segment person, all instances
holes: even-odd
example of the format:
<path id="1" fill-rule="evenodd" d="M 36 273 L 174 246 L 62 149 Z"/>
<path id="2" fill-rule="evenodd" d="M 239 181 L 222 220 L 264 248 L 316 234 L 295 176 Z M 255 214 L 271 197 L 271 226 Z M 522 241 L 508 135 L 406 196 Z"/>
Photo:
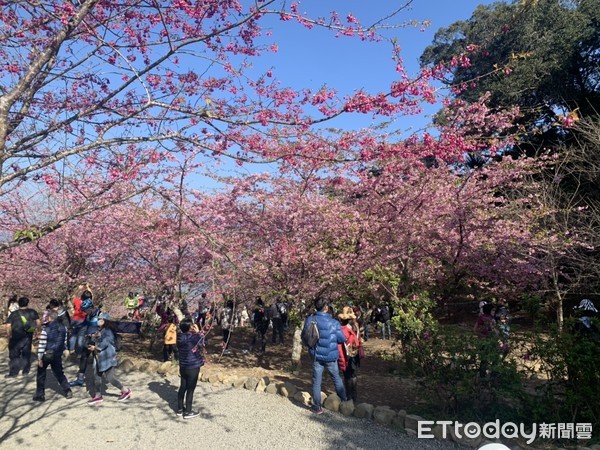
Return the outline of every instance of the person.
<path id="1" fill-rule="evenodd" d="M 208 308 L 207 293 L 203 292 L 198 302 L 198 306 L 197 310 L 198 314 L 197 324 L 199 329 L 201 329 L 205 326 L 206 322 L 206 316 L 208 312 Z"/>
<path id="2" fill-rule="evenodd" d="M 9 350 L 9 373 L 4 377 L 9 378 L 13 378 L 18 376 L 19 370 L 24 375 L 28 375 L 31 367 L 31 361 L 32 345 L 34 333 L 42 325 L 38 313 L 34 310 L 29 308 L 29 298 L 25 297 L 18 298 L 19 309 L 11 313 L 7 320 L 6 327 L 6 332 L 9 342 L 8 346 Z"/>
<path id="3" fill-rule="evenodd" d="M 363 325 L 362 330 L 363 328 L 364 342 L 368 341 L 369 337 L 369 328 L 372 322 L 373 318 L 373 313 L 374 309 L 372 308 L 368 302 L 367 301 L 366 308 L 364 315 Z"/>
<path id="4" fill-rule="evenodd" d="M 203 334 L 199 332 L 197 325 L 193 324 L 191 320 L 185 319 L 179 324 L 180 332 L 177 336 L 177 344 L 179 356 L 179 363 L 181 382 L 178 392 L 177 402 L 178 402 L 176 415 L 188 419 L 199 416 L 199 412 L 192 410 L 194 392 L 197 384 L 200 369 L 204 364 L 203 348 L 204 342 Z"/>
<path id="5" fill-rule="evenodd" d="M 508 311 L 506 310 L 499 315 L 497 315 L 497 324 L 499 333 L 500 343 L 500 350 L 502 355 L 502 359 L 505 359 L 510 351 L 510 327 Z"/>
<path id="6" fill-rule="evenodd" d="M 69 352 L 74 353 L 78 347 L 79 348 L 83 347 L 84 336 L 85 332 L 83 328 L 86 317 L 85 312 L 81 309 L 83 292 L 82 294 L 74 298 L 72 302 L 73 311 L 69 336 Z M 85 289 L 84 293 L 90 292 L 91 296 L 91 291 Z"/>
<path id="7" fill-rule="evenodd" d="M 343 375 L 347 398 L 349 400 L 357 401 L 357 372 L 360 365 L 360 360 L 359 349 L 361 345 L 359 335 L 356 331 L 357 329 L 356 322 L 357 318 L 355 313 L 351 307 L 345 306 L 338 315 L 343 333 L 346 338 L 346 343 L 342 344 L 338 344 L 339 359 L 338 360 L 338 366 Z"/>
<path id="8" fill-rule="evenodd" d="M 598 316 L 598 311 L 593 302 L 589 299 L 582 299 L 578 305 L 573 308 L 575 315 L 577 319 L 574 326 L 574 330 L 578 336 L 586 336 L 595 340 L 599 334 L 598 329 L 591 319 Z"/>
<path id="9" fill-rule="evenodd" d="M 57 320 L 68 330 L 70 327 L 71 322 L 69 314 L 60 301 L 56 299 L 51 299 L 48 304 L 44 313 L 42 320 L 42 325 L 49 321 L 49 314 L 53 311 L 57 312 Z"/>
<path id="10" fill-rule="evenodd" d="M 263 300 L 260 296 L 257 296 L 255 305 L 252 316 L 252 323 L 254 330 L 253 338 L 249 347 L 248 351 L 252 353 L 257 343 L 260 345 L 260 353 L 264 353 L 266 349 L 266 340 L 265 336 L 268 330 L 269 324 L 269 320 L 266 313 Z"/>
<path id="11" fill-rule="evenodd" d="M 386 330 L 387 332 L 387 339 L 391 341 L 391 325 L 390 320 L 392 315 L 391 308 L 388 304 L 384 304 L 379 308 L 379 312 L 377 320 L 381 324 L 382 336 L 382 340 L 386 340 Z"/>
<path id="12" fill-rule="evenodd" d="M 115 368 L 118 364 L 116 350 L 116 339 L 114 329 L 114 325 L 110 321 L 110 315 L 106 313 L 100 313 L 97 319 L 97 331 L 90 336 L 90 340 L 87 344 L 87 350 L 94 356 L 94 383 L 91 390 L 91 398 L 88 402 L 88 405 L 95 405 L 103 402 L 102 389 L 103 381 L 106 386 L 109 383 L 121 390 L 121 393 L 117 400 L 120 402 L 128 399 L 132 396 L 132 391 L 124 386 L 115 376 Z"/>
<path id="13" fill-rule="evenodd" d="M 242 327 L 246 327 L 249 322 L 250 319 L 247 307 L 244 305 L 241 311 L 240 316 L 240 326 Z"/>
<path id="14" fill-rule="evenodd" d="M 62 361 L 62 354 L 66 347 L 67 337 L 67 330 L 60 318 L 57 309 L 50 309 L 47 322 L 43 326 L 38 345 L 37 358 L 38 364 L 36 382 L 36 391 L 33 401 L 45 402 L 45 386 L 47 369 L 49 365 L 56 379 L 64 391 L 66 398 L 70 399 L 73 395 L 69 384 L 64 372 Z"/>
<path id="15" fill-rule="evenodd" d="M 134 318 L 134 313 L 139 304 L 139 300 L 137 296 L 133 292 L 129 292 L 127 296 L 125 297 L 124 301 L 124 305 L 127 310 L 127 318 L 131 320 L 132 319 Z"/>
<path id="16" fill-rule="evenodd" d="M 85 290 L 81 296 L 81 310 L 85 315 L 85 319 L 78 332 L 76 343 L 75 351 L 79 359 L 79 368 L 76 380 L 70 382 L 71 387 L 82 387 L 85 383 L 85 374 L 87 369 L 87 365 L 91 354 L 87 345 L 86 341 L 98 331 L 98 323 L 100 312 L 99 308 L 94 306 L 91 290 Z"/>
<path id="17" fill-rule="evenodd" d="M 177 327 L 174 322 L 174 317 L 168 317 L 168 324 L 165 330 L 163 352 L 163 361 L 165 362 L 173 359 L 174 357 L 177 358 Z"/>
<path id="18" fill-rule="evenodd" d="M 272 332 L 272 343 L 276 344 L 278 340 L 283 345 L 283 338 L 284 326 L 283 322 L 282 313 L 283 305 L 280 298 L 278 296 L 275 302 L 269 308 L 269 319 L 271 320 L 273 329 Z"/>
<path id="19" fill-rule="evenodd" d="M 500 320 L 501 316 L 505 316 L 507 321 L 510 321 L 511 318 L 509 308 L 507 302 L 502 298 L 501 298 L 497 300 L 494 310 L 495 312 L 494 317 L 497 322 Z"/>
<path id="20" fill-rule="evenodd" d="M 12 312 L 17 311 L 19 308 L 17 295 L 13 295 L 8 299 L 6 319 Z"/>
<path id="21" fill-rule="evenodd" d="M 482 308 L 482 315 L 479 315 L 474 327 L 474 331 L 480 340 L 479 350 L 480 362 L 479 372 L 480 378 L 485 378 L 487 372 L 488 366 L 492 366 L 491 376 L 494 374 L 494 366 L 497 362 L 499 332 L 493 314 L 494 305 L 490 303 L 485 303 Z"/>
<path id="22" fill-rule="evenodd" d="M 231 336 L 231 332 L 234 326 L 234 302 L 231 300 L 227 300 L 226 304 L 221 312 L 220 319 L 220 325 L 222 329 L 223 339 L 222 346 L 223 350 L 223 354 L 230 354 L 229 345 Z"/>
<path id="23" fill-rule="evenodd" d="M 317 297 L 315 304 L 316 313 L 307 318 L 304 325 L 305 330 L 310 324 L 315 319 L 319 333 L 319 340 L 317 344 L 314 348 L 309 348 L 309 353 L 313 357 L 312 392 L 313 405 L 311 411 L 316 414 L 322 414 L 321 391 L 322 376 L 325 369 L 327 370 L 332 378 L 335 388 L 337 394 L 342 401 L 346 401 L 346 393 L 344 385 L 339 373 L 338 362 L 339 357 L 338 344 L 342 344 L 346 343 L 346 338 L 338 321 L 330 316 L 329 311 L 329 303 L 322 297 Z"/>

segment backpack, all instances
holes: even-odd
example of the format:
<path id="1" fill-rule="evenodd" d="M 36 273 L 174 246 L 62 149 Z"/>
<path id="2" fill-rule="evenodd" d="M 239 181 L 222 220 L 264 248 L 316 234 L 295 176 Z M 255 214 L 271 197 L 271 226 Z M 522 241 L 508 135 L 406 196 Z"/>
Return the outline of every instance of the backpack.
<path id="1" fill-rule="evenodd" d="M 34 333 L 34 332 L 36 328 L 34 324 L 30 321 L 28 317 L 25 317 L 20 311 L 19 314 L 22 324 L 23 330 L 27 333 Z"/>
<path id="2" fill-rule="evenodd" d="M 116 352 L 120 352 L 122 349 L 123 344 L 122 343 L 122 336 L 119 334 L 115 332 L 113 332 L 114 336 L 114 344 L 115 350 Z"/>
<path id="3" fill-rule="evenodd" d="M 285 303 L 278 303 L 277 305 L 279 313 L 283 316 L 287 314 L 287 305 L 286 307 Z"/>
<path id="4" fill-rule="evenodd" d="M 313 315 L 310 323 L 302 329 L 301 338 L 302 342 L 310 349 L 315 348 L 320 338 L 320 336 L 316 320 L 316 319 Z"/>

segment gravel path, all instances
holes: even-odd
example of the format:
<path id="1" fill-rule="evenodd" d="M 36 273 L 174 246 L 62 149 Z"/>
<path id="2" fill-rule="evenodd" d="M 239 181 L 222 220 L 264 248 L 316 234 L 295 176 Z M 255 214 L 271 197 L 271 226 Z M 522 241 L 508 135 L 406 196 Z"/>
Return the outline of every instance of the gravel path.
<path id="1" fill-rule="evenodd" d="M 460 447 L 448 442 L 417 439 L 365 420 L 328 412 L 316 417 L 306 409 L 280 396 L 200 383 L 196 390 L 194 403 L 201 416 L 186 421 L 174 414 L 179 378 L 172 376 L 150 375 L 137 372 L 120 375 L 121 381 L 133 390 L 133 398 L 120 404 L 116 400 L 119 392 L 111 385 L 102 405 L 87 406 L 88 395 L 85 388 L 75 388 L 73 400 L 65 399 L 49 369 L 47 379 L 46 402 L 39 404 L 31 401 L 35 388 L 35 376 L 4 379 L 7 369 L 7 352 L 0 355 L 0 376 L 3 380 L 0 401 L 0 448 L 46 448 L 79 449 L 83 448 L 156 449 L 160 448 L 263 449 L 279 448 L 312 449 L 455 449 Z M 66 369 L 67 376 L 75 374 L 76 370 L 73 364 Z"/>

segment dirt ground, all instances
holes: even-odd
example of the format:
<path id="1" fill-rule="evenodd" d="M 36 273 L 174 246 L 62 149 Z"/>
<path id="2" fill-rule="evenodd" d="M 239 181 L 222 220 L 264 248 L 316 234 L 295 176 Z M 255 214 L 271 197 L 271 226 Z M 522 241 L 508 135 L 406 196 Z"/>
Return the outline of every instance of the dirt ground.
<path id="1" fill-rule="evenodd" d="M 277 345 L 271 344 L 271 330 L 267 335 L 267 347 L 264 355 L 244 353 L 252 339 L 251 328 L 236 328 L 230 339 L 230 354 L 222 355 L 220 345 L 223 340 L 219 328 L 209 334 L 207 349 L 208 367 L 218 368 L 229 374 L 252 376 L 268 376 L 271 380 L 290 381 L 301 389 L 311 392 L 312 361 L 304 348 L 300 370 L 292 372 L 291 353 L 291 333 L 286 334 L 286 343 Z M 415 381 L 398 375 L 398 364 L 388 357 L 394 350 L 394 342 L 375 337 L 368 340 L 365 344 L 366 356 L 362 361 L 358 376 L 358 402 L 365 402 L 378 406 L 387 405 L 394 409 L 414 410 L 419 401 L 419 386 Z M 162 361 L 162 344 L 156 343 L 150 351 L 150 341 L 140 339 L 125 335 L 122 358 L 129 354 Z M 333 382 L 325 375 L 322 388 L 325 393 L 334 392 Z"/>

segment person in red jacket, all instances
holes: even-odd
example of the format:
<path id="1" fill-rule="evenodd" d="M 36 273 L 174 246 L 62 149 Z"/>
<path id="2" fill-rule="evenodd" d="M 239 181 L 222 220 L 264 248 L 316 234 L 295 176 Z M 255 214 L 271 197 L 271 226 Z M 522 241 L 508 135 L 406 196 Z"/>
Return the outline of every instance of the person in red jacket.
<path id="1" fill-rule="evenodd" d="M 360 365 L 360 359 L 359 350 L 361 343 L 356 331 L 356 316 L 351 307 L 345 305 L 338 317 L 341 323 L 342 332 L 346 338 L 346 342 L 338 345 L 339 357 L 338 362 L 338 366 L 343 375 L 344 383 L 348 400 L 352 399 L 355 403 L 357 400 L 357 372 Z"/>

